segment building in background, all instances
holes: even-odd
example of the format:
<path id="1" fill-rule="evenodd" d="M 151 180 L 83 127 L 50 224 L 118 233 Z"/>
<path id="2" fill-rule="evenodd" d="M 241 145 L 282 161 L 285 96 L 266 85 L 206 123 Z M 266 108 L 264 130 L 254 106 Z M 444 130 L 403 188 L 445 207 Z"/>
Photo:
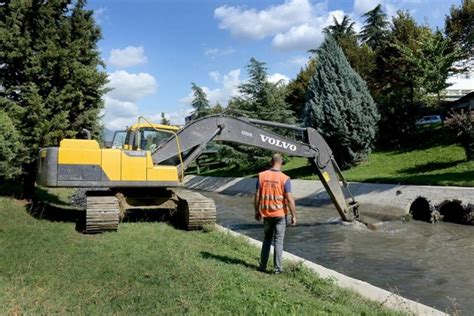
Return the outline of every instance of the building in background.
<path id="1" fill-rule="evenodd" d="M 461 69 L 463 68 L 467 68 L 467 70 L 463 72 L 456 73 L 448 78 L 447 82 L 451 84 L 447 89 L 442 93 L 444 101 L 452 101 L 457 100 L 462 97 L 467 95 L 472 92 L 474 92 L 474 59 L 459 63 L 459 65 L 455 65 L 455 68 Z"/>

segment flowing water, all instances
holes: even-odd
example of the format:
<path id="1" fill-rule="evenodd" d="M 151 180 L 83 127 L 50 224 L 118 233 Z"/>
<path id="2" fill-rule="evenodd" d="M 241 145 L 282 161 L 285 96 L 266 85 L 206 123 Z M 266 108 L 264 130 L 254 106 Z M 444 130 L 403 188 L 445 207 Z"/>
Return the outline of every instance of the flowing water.
<path id="1" fill-rule="evenodd" d="M 285 250 L 304 258 L 355 278 L 363 280 L 411 299 L 442 310 L 452 312 L 460 310 L 462 315 L 471 315 L 474 311 L 474 227 L 447 223 L 432 224 L 416 221 L 404 223 L 400 220 L 394 221 L 378 222 L 378 231 L 370 231 L 362 225 L 346 224 L 341 223 L 333 206 L 317 207 L 306 207 L 298 206 L 298 225 L 287 229 L 285 240 Z M 263 233 L 262 224 L 253 219 L 252 196 L 228 196 L 211 193 L 202 193 L 216 200 L 218 223 L 261 241 Z"/>

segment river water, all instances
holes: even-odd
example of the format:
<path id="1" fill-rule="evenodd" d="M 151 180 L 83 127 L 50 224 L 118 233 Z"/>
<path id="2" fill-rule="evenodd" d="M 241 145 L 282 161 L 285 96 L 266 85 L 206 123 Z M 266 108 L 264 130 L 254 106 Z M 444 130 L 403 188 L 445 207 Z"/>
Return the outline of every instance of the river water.
<path id="1" fill-rule="evenodd" d="M 334 207 L 329 205 L 324 207 L 297 207 L 298 217 L 298 225 L 287 229 L 285 240 L 285 250 L 304 258 L 352 277 L 363 280 L 411 299 L 444 311 L 454 312 L 459 310 L 463 316 L 474 314 L 474 227 L 448 223 L 431 224 L 417 221 L 406 222 L 398 221 L 379 222 L 377 231 L 368 230 L 363 225 L 343 224 L 338 220 L 338 215 Z M 263 231 L 262 224 L 253 219 L 252 196 L 229 196 L 204 192 L 202 193 L 216 201 L 218 223 L 262 241 Z"/>

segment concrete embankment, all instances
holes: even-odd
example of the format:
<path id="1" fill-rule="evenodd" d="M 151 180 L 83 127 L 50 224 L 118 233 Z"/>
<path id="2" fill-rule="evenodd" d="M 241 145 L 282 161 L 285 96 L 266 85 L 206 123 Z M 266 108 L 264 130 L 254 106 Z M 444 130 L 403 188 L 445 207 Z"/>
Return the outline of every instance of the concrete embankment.
<path id="1" fill-rule="evenodd" d="M 369 299 L 380 303 L 381 306 L 415 315 L 448 315 L 433 308 L 417 302 L 407 299 L 389 291 L 382 289 L 360 280 L 352 278 L 292 254 L 284 251 L 283 255 L 284 259 L 294 262 L 298 262 L 321 277 L 333 279 L 338 286 L 352 290 L 358 293 L 362 296 Z M 245 238 L 250 244 L 260 248 L 262 242 L 233 231 L 227 228 L 221 226 L 217 226 L 220 231 Z"/>
<path id="2" fill-rule="evenodd" d="M 430 186 L 361 183 L 355 182 L 349 184 L 349 188 L 361 206 L 362 215 L 373 216 L 387 220 L 399 218 L 408 212 L 412 203 L 417 197 L 421 196 L 430 201 L 432 205 L 437 205 L 447 200 L 459 200 L 464 204 L 474 204 L 474 188 Z M 256 186 L 256 178 L 248 178 L 208 177 L 190 175 L 185 178 L 185 185 L 190 188 L 232 195 L 241 195 L 254 194 Z M 317 206 L 331 203 L 329 196 L 320 181 L 314 180 L 302 180 L 292 179 L 292 192 L 298 204 Z"/>

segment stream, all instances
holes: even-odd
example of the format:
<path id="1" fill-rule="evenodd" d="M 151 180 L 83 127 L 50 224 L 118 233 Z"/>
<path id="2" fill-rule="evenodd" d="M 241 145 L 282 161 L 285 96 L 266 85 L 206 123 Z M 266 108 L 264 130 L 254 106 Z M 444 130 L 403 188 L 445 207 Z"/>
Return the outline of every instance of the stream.
<path id="1" fill-rule="evenodd" d="M 342 224 L 335 209 L 332 205 L 321 207 L 309 207 L 297 206 L 298 223 L 297 227 L 288 227 L 285 238 L 285 250 L 306 259 L 352 277 L 365 281 L 408 298 L 450 313 L 459 312 L 463 315 L 470 315 L 474 310 L 474 275 L 472 269 L 474 269 L 474 227 L 448 223 L 431 224 L 418 221 L 402 222 L 402 220 L 379 222 L 377 231 L 368 230 L 362 225 Z M 253 219 L 252 196 L 229 196 L 206 192 L 201 193 L 214 199 L 217 207 L 217 221 L 221 225 L 259 240 L 263 238 L 263 228 L 261 223 Z"/>

